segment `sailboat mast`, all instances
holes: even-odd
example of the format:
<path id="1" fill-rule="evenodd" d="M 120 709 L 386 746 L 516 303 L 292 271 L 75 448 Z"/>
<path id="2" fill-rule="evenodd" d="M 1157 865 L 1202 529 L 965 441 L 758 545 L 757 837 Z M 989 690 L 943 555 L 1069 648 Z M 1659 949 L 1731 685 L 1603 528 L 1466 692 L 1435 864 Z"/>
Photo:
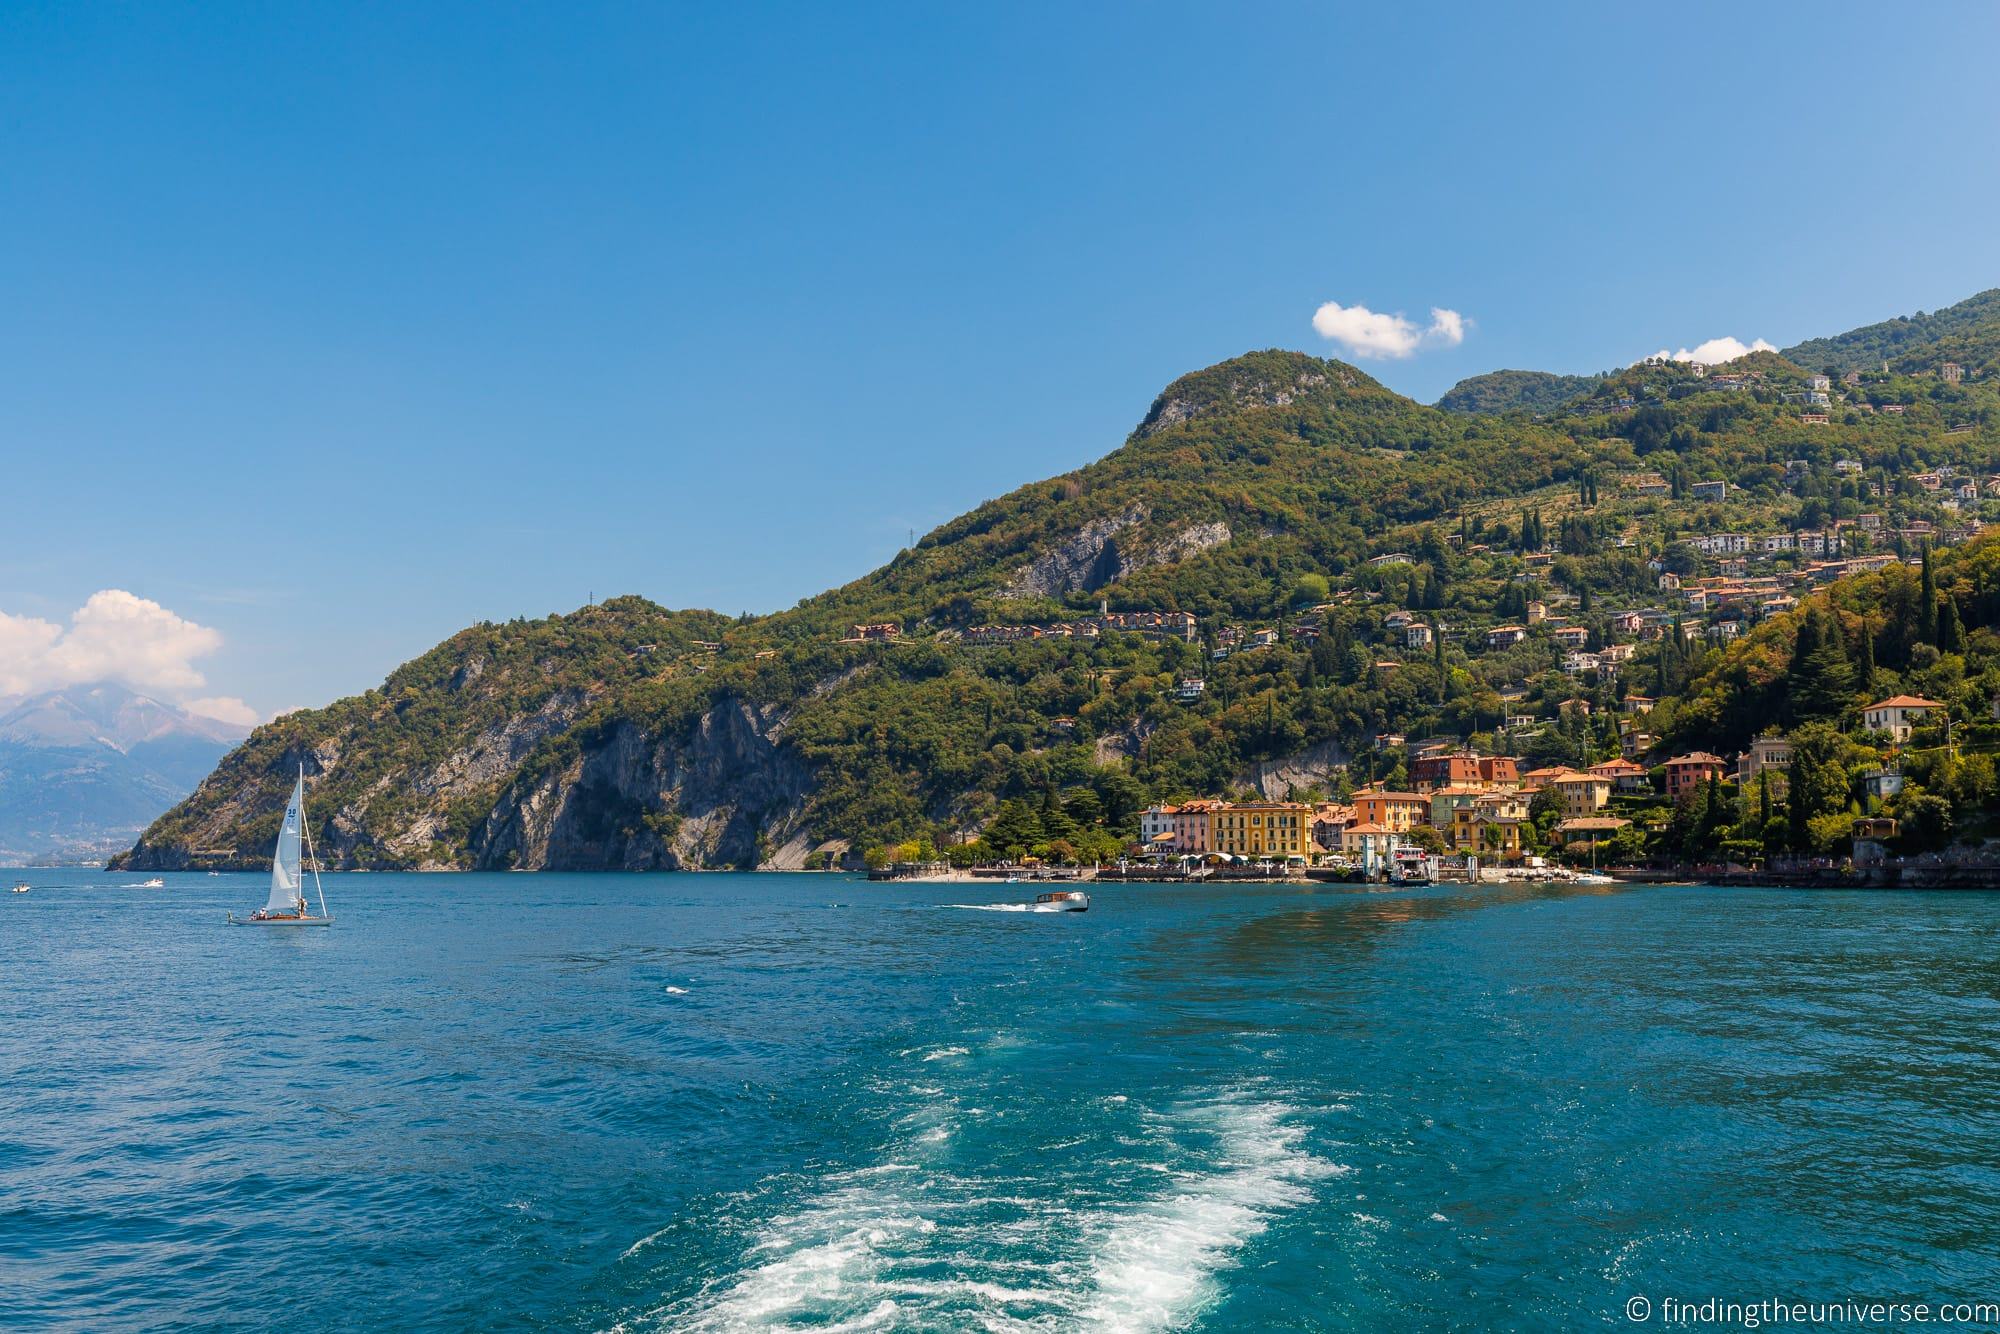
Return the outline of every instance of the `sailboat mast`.
<path id="1" fill-rule="evenodd" d="M 316 890 L 320 904 L 322 917 L 328 916 L 321 882 L 316 853 L 312 843 L 309 824 L 304 807 L 303 786 L 303 768 L 302 763 L 299 767 L 300 801 L 300 828 L 305 840 L 308 857 L 311 861 Z M 303 897 L 301 893 L 301 907 L 303 908 Z"/>

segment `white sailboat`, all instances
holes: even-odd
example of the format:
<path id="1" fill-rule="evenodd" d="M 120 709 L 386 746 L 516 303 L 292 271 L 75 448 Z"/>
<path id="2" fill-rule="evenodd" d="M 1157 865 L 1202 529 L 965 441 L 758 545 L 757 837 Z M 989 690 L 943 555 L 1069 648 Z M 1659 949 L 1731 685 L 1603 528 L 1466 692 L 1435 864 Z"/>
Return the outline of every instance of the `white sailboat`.
<path id="1" fill-rule="evenodd" d="M 270 894 L 266 906 L 239 920 L 231 913 L 228 919 L 232 924 L 305 926 L 330 924 L 332 919 L 326 908 L 315 855 L 313 859 L 313 875 L 320 908 L 318 916 L 312 915 L 303 885 L 302 836 L 306 854 L 311 855 L 310 834 L 303 817 L 303 770 L 301 766 L 274 851 Z"/>

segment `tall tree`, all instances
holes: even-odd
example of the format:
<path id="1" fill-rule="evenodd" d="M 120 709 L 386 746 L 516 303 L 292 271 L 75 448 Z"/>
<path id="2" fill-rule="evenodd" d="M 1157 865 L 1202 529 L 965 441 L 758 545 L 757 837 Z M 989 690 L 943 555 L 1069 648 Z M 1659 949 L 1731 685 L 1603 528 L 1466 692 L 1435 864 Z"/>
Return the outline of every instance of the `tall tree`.
<path id="1" fill-rule="evenodd" d="M 1922 550 L 1919 618 L 1919 637 L 1921 642 L 1933 644 L 1937 643 L 1938 623 L 1937 592 L 1931 547 L 1927 543 Z"/>

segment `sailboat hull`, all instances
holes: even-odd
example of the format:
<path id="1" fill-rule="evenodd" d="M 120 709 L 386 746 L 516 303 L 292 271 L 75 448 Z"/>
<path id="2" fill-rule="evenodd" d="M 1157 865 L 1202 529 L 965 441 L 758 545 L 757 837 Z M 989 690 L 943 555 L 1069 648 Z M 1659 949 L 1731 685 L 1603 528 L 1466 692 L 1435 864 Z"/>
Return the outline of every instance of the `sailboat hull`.
<path id="1" fill-rule="evenodd" d="M 229 924 L 250 926 L 277 927 L 324 926 L 332 924 L 333 919 L 329 917 L 296 917 L 236 918 L 232 914 L 229 918 Z"/>

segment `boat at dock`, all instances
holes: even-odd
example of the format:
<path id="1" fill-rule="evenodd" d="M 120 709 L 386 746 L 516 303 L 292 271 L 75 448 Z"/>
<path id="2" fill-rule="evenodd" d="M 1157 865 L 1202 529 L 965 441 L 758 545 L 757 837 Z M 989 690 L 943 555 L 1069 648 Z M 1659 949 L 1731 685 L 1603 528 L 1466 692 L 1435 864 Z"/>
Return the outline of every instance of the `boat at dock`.
<path id="1" fill-rule="evenodd" d="M 303 771 L 301 765 L 292 796 L 287 807 L 274 852 L 270 893 L 266 906 L 241 920 L 229 913 L 228 923 L 241 925 L 314 926 L 331 924 L 332 919 L 326 908 L 315 855 L 313 860 L 313 876 L 319 900 L 319 915 L 313 915 L 304 892 L 302 851 L 311 855 L 310 834 L 303 816 Z"/>
<path id="2" fill-rule="evenodd" d="M 1090 903 L 1088 894 L 1080 890 L 1059 890 L 1037 895 L 1031 909 L 1038 912 L 1081 912 L 1088 911 Z"/>

